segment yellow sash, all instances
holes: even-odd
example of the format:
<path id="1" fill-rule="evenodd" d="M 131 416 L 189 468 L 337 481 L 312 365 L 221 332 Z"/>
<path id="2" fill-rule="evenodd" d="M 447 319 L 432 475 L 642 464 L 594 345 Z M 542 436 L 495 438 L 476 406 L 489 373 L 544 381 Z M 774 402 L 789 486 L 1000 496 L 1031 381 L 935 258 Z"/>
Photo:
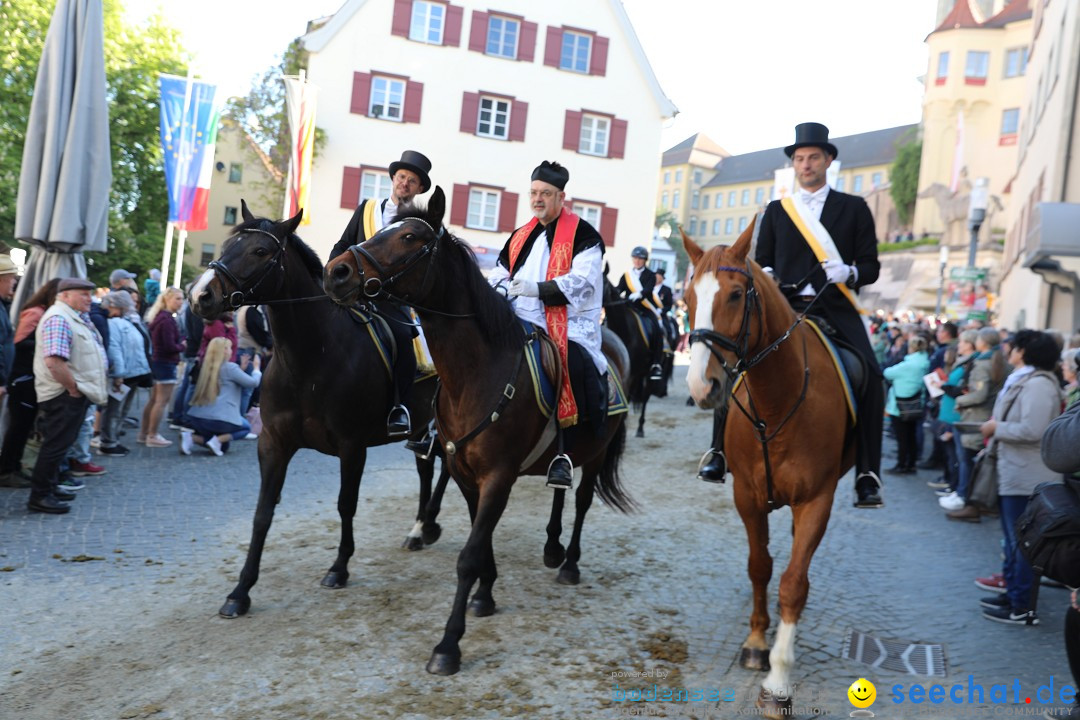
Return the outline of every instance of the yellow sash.
<path id="1" fill-rule="evenodd" d="M 376 223 L 376 209 L 380 203 L 373 198 L 368 200 L 364 208 L 363 224 L 365 240 L 372 237 L 377 232 Z"/>
<path id="2" fill-rule="evenodd" d="M 631 293 L 638 292 L 642 292 L 642 297 L 641 302 L 656 314 L 659 314 L 659 309 L 662 305 L 654 290 L 651 301 L 643 295 L 642 287 L 637 282 L 631 271 L 626 271 L 624 275 L 624 279 L 627 286 Z"/>
<path id="3" fill-rule="evenodd" d="M 834 242 L 826 229 L 810 215 L 806 218 L 799 211 L 799 207 L 792 196 L 788 196 L 781 199 L 781 205 L 814 253 L 820 263 L 830 259 L 841 260 L 839 253 Z M 862 308 L 852 290 L 845 283 L 835 283 L 836 286 L 858 313 L 865 315 L 867 311 Z M 811 229 L 811 224 L 816 226 Z"/>
<path id="4" fill-rule="evenodd" d="M 571 387 L 568 371 L 568 307 L 544 305 L 548 332 L 558 348 L 562 364 L 562 377 L 560 395 L 558 399 L 558 419 L 560 427 L 570 427 L 578 422 L 578 411 Z M 547 281 L 568 273 L 572 264 L 573 248 L 579 217 L 564 207 L 559 217 L 550 251 L 546 276 Z M 530 222 L 518 229 L 511 238 L 509 246 L 509 265 L 511 269 L 515 268 L 517 259 L 530 234 L 539 222 L 534 216 Z"/>

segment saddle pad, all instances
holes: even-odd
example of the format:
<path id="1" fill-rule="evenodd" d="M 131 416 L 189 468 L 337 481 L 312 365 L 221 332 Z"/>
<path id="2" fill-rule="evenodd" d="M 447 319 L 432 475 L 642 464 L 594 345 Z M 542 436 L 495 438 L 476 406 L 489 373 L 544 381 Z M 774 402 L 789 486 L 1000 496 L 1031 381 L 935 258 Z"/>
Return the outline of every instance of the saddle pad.
<path id="1" fill-rule="evenodd" d="M 550 417 L 555 405 L 555 388 L 548 375 L 544 372 L 541 354 L 543 345 L 535 339 L 527 342 L 525 349 L 526 362 L 530 375 L 538 408 L 545 417 Z M 629 411 L 626 394 L 620 382 L 615 373 L 609 371 L 607 375 L 608 383 L 608 400 L 607 415 L 612 416 Z M 522 321 L 523 328 L 528 334 L 533 331 L 532 325 Z"/>
<path id="2" fill-rule="evenodd" d="M 378 314 L 356 308 L 350 307 L 349 309 L 356 321 L 362 323 L 367 330 L 390 378 L 393 378 L 393 364 L 396 357 L 396 348 L 388 322 Z M 376 330 L 375 323 L 379 324 L 379 331 Z"/>

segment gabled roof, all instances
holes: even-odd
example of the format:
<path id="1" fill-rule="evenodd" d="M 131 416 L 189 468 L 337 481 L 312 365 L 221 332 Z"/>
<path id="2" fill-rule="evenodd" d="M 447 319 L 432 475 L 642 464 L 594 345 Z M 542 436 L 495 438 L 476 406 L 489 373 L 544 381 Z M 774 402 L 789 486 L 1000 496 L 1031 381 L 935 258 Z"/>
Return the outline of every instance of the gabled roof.
<path id="1" fill-rule="evenodd" d="M 907 139 L 913 139 L 919 126 L 912 124 L 831 139 L 838 149 L 842 170 L 890 163 L 895 159 L 897 147 Z M 773 180 L 775 171 L 789 164 L 782 147 L 768 149 L 724 158 L 718 165 L 714 177 L 707 182 L 704 187 L 713 187 L 725 185 Z"/>
<path id="2" fill-rule="evenodd" d="M 662 156 L 661 166 L 669 166 L 685 164 L 690 161 L 691 157 L 695 151 L 713 156 L 718 163 L 720 159 L 730 156 L 727 151 L 703 134 L 697 133 L 665 151 Z"/>
<path id="3" fill-rule="evenodd" d="M 981 24 L 979 19 L 977 19 L 970 6 L 969 0 L 956 0 L 955 4 L 950 12 L 943 20 L 939 26 L 931 33 L 950 29 L 973 28 L 979 28 Z"/>
<path id="4" fill-rule="evenodd" d="M 1001 11 L 983 23 L 983 27 L 992 28 L 998 28 L 1003 27 L 1011 23 L 1030 18 L 1033 14 L 1031 9 L 1029 0 L 1012 0 L 1003 7 Z"/>
<path id="5" fill-rule="evenodd" d="M 663 92 L 623 6 L 621 0 L 607 0 L 610 7 L 645 80 L 649 87 L 661 118 L 675 117 L 679 112 L 674 104 Z M 303 36 L 304 49 L 314 53 L 320 52 L 369 0 L 346 0 L 341 8 L 322 26 Z"/>

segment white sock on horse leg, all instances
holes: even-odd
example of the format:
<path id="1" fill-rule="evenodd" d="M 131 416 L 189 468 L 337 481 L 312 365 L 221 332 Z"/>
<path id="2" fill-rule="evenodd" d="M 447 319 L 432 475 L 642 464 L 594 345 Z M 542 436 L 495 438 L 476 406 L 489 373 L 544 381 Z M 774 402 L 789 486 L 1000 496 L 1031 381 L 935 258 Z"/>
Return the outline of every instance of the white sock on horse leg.
<path id="1" fill-rule="evenodd" d="M 794 662 L 794 652 L 796 632 L 796 624 L 781 621 L 769 656 L 771 671 L 761 686 L 775 697 L 790 697 L 790 672 Z"/>

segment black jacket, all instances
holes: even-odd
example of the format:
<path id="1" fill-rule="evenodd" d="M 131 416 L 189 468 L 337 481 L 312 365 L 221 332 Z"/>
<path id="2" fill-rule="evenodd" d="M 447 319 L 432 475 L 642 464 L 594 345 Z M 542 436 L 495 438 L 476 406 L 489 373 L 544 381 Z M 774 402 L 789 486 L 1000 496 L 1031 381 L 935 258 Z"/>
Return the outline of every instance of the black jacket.
<path id="1" fill-rule="evenodd" d="M 366 198 L 356 209 L 340 239 L 331 250 L 328 260 L 332 260 L 353 245 L 364 242 L 367 238 L 364 234 L 364 225 L 363 221 L 364 209 L 367 203 L 373 201 Z M 387 198 L 374 200 L 381 205 L 375 211 L 381 214 Z"/>
<path id="2" fill-rule="evenodd" d="M 653 312 L 643 304 L 646 300 L 652 303 L 652 298 L 653 292 L 656 286 L 656 274 L 650 269 L 644 266 L 639 277 L 640 289 L 642 296 L 639 300 L 631 301 L 631 305 L 641 311 Z M 616 287 L 620 295 L 627 297 L 632 293 L 626 281 L 625 272 L 620 278 Z"/>

